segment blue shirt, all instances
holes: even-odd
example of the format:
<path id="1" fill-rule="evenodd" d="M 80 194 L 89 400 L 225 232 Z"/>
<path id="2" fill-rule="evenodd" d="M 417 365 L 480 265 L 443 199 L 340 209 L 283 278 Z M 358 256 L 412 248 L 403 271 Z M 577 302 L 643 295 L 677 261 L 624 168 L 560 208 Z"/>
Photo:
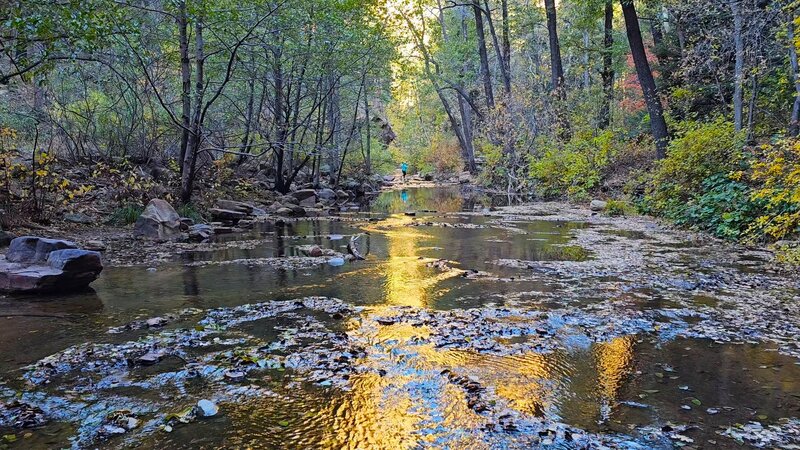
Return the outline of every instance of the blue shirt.
<path id="1" fill-rule="evenodd" d="M 408 165 L 406 163 L 402 163 L 404 164 L 401 164 L 401 169 L 403 172 L 407 172 L 408 168 Z"/>

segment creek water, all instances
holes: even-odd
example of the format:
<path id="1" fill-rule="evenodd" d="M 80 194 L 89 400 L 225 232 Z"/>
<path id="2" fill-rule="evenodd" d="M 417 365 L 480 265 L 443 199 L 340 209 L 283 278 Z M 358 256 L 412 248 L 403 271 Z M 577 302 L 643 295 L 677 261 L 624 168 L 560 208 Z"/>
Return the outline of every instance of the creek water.
<path id="1" fill-rule="evenodd" d="M 770 269 L 763 254 L 713 241 L 699 241 L 658 226 L 544 211 L 488 212 L 492 200 L 465 195 L 459 188 L 421 188 L 383 193 L 366 209 L 342 213 L 341 219 L 258 224 L 251 232 L 220 237 L 214 244 L 175 254 L 165 264 L 107 268 L 93 285 L 94 292 L 45 298 L 0 298 L 0 400 L 11 406 L 15 398 L 36 407 L 47 420 L 27 429 L 3 422 L 3 406 L 0 402 L 0 448 L 693 448 L 789 447 L 800 444 L 800 350 L 795 344 L 799 316 L 797 277 Z M 339 266 L 323 263 L 284 269 L 254 262 L 275 258 L 302 257 L 303 246 L 311 245 L 344 253 L 353 234 L 366 258 Z M 313 296 L 339 299 L 341 310 L 319 309 L 306 302 L 284 313 L 254 315 L 247 305 L 264 303 L 263 309 Z M 201 398 L 219 404 L 220 414 L 183 420 L 182 414 Z M 143 367 L 134 361 L 136 351 L 159 346 L 167 355 L 157 365 Z M 123 411 L 139 424 L 129 430 L 106 428 L 111 413 Z M 163 315 L 172 319 L 159 329 L 124 325 Z M 209 324 L 209 317 L 248 313 L 245 319 Z M 13 407 L 6 408 L 6 422 L 13 422 Z M 242 371 L 242 378 L 229 376 L 231 370 Z"/>

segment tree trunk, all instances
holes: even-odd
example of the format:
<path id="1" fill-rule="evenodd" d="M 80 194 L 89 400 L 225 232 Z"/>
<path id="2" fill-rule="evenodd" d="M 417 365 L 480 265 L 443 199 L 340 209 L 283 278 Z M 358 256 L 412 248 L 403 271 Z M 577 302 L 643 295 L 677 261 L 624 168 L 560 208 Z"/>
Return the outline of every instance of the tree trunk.
<path id="1" fill-rule="evenodd" d="M 488 0 L 484 0 L 484 6 L 491 36 L 492 36 L 493 47 L 495 50 L 496 57 L 500 65 L 500 70 L 506 95 L 510 94 L 511 90 L 511 83 L 510 74 L 506 62 L 506 57 L 503 51 L 507 51 L 504 42 L 501 48 L 499 41 L 494 25 Z M 503 40 L 507 39 L 507 36 L 503 35 Z"/>
<path id="2" fill-rule="evenodd" d="M 249 153 L 250 149 L 250 136 L 254 114 L 255 102 L 255 77 L 251 76 L 248 82 L 248 101 L 245 116 L 245 128 L 239 151 L 242 153 L 239 157 L 238 163 L 241 164 L 245 158 L 245 154 Z M 251 58 L 251 66 L 254 62 L 252 56 Z"/>
<path id="3" fill-rule="evenodd" d="M 795 41 L 795 37 L 794 12 L 790 12 L 788 19 L 788 31 L 789 51 L 791 66 L 791 73 L 795 86 L 795 99 L 793 105 L 788 132 L 789 137 L 797 137 L 800 132 L 800 68 L 798 65 L 798 58 L 797 49 Z"/>
<path id="4" fill-rule="evenodd" d="M 510 93 L 511 73 L 511 55 L 510 32 L 510 27 L 508 9 L 508 0 L 501 0 L 502 31 L 503 51 L 503 64 L 508 75 L 509 91 Z"/>
<path id="5" fill-rule="evenodd" d="M 556 13 L 555 0 L 545 0 L 547 23 L 551 61 L 551 80 L 553 92 L 556 92 L 559 98 L 563 98 L 563 90 L 564 74 L 561 56 L 560 46 L 557 31 L 557 18 Z"/>
<path id="6" fill-rule="evenodd" d="M 186 1 L 180 0 L 178 4 L 178 11 L 177 20 L 179 31 L 179 46 L 181 70 L 181 79 L 182 83 L 181 98 L 182 108 L 181 121 L 182 125 L 179 158 L 181 174 L 184 168 L 183 163 L 186 153 L 189 141 L 191 102 L 190 92 L 191 90 L 191 71 L 189 54 L 188 33 L 188 23 Z"/>
<path id="7" fill-rule="evenodd" d="M 275 162 L 275 190 L 283 194 L 288 193 L 289 189 L 285 182 L 284 163 L 286 140 L 286 108 L 284 98 L 283 73 L 280 60 L 281 56 L 279 52 L 274 52 L 273 74 L 275 95 L 274 96 L 274 121 L 276 132 L 274 147 L 276 157 Z"/>
<path id="8" fill-rule="evenodd" d="M 622 9 L 625 22 L 627 35 L 638 77 L 649 113 L 652 134 L 656 145 L 656 155 L 659 160 L 665 157 L 669 138 L 667 126 L 664 118 L 663 109 L 656 87 L 655 81 L 649 64 L 643 42 L 637 14 L 632 0 L 621 0 Z"/>
<path id="9" fill-rule="evenodd" d="M 735 65 L 734 78 L 734 94 L 733 98 L 734 118 L 735 131 L 742 131 L 743 125 L 743 95 L 744 73 L 744 50 L 743 27 L 743 18 L 740 0 L 731 0 L 730 4 L 732 11 L 734 22 Z"/>
<path id="10" fill-rule="evenodd" d="M 611 122 L 611 105 L 614 99 L 614 91 L 613 91 L 615 75 L 613 65 L 613 47 L 614 43 L 613 34 L 613 17 L 614 13 L 613 0 L 606 0 L 605 4 L 604 21 L 603 69 L 602 74 L 604 95 L 600 113 L 600 118 L 599 125 L 601 129 L 607 129 Z"/>
<path id="11" fill-rule="evenodd" d="M 371 176 L 371 121 L 369 103 L 369 92 L 367 84 L 368 81 L 366 77 L 364 77 L 364 88 L 365 92 L 364 97 L 364 104 L 366 124 L 366 139 L 365 166 L 366 174 Z"/>
<path id="12" fill-rule="evenodd" d="M 487 107 L 491 111 L 494 107 L 494 97 L 488 58 L 482 14 L 481 8 L 479 0 L 473 0 L 472 4 L 476 27 L 477 43 L 480 59 L 481 71 L 481 77 L 483 81 Z"/>
<path id="13" fill-rule="evenodd" d="M 591 86 L 590 63 L 589 49 L 590 43 L 590 37 L 588 31 L 583 31 L 583 43 L 584 47 L 583 52 L 583 64 L 584 68 L 583 79 L 583 89 L 588 90 Z"/>
<path id="14" fill-rule="evenodd" d="M 197 158 L 203 140 L 202 119 L 202 106 L 203 104 L 205 83 L 204 64 L 205 60 L 203 30 L 204 26 L 202 14 L 198 14 L 195 26 L 195 90 L 194 109 L 188 146 L 183 163 L 183 168 L 181 176 L 181 203 L 188 204 L 191 199 L 193 188 Z"/>
<path id="15" fill-rule="evenodd" d="M 753 144 L 754 142 L 754 126 L 756 106 L 756 102 L 758 94 L 758 76 L 754 73 L 751 77 L 751 94 L 749 103 L 748 110 L 747 132 L 746 139 L 748 143 Z"/>

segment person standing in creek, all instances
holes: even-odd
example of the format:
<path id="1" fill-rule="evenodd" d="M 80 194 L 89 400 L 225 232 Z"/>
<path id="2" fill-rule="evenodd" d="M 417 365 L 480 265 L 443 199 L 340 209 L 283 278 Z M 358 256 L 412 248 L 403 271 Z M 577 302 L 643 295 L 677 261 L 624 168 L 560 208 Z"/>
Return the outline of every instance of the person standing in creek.
<path id="1" fill-rule="evenodd" d="M 406 162 L 402 162 L 401 165 L 402 179 L 405 183 L 408 170 L 408 165 Z"/>

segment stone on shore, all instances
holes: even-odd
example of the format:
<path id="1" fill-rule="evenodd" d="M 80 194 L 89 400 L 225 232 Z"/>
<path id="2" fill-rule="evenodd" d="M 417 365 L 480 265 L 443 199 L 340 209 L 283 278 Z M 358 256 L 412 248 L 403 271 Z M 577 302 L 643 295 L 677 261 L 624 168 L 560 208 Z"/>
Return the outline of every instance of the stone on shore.
<path id="1" fill-rule="evenodd" d="M 209 239 L 214 236 L 215 232 L 213 227 L 209 225 L 205 224 L 198 224 L 190 226 L 188 234 L 190 241 L 201 242 Z"/>
<path id="2" fill-rule="evenodd" d="M 591 211 L 599 212 L 604 211 L 607 206 L 607 202 L 600 200 L 592 200 L 590 204 L 590 207 Z"/>
<path id="3" fill-rule="evenodd" d="M 98 277 L 103 268 L 100 253 L 79 249 L 72 242 L 28 236 L 13 239 L 6 255 L 0 257 L 0 291 L 15 294 L 65 292 L 85 288 Z"/>
<path id="4" fill-rule="evenodd" d="M 211 215 L 213 220 L 224 221 L 231 221 L 235 222 L 245 218 L 249 215 L 244 212 L 233 210 L 221 209 L 217 208 L 213 208 L 208 211 Z"/>
<path id="5" fill-rule="evenodd" d="M 137 220 L 134 227 L 134 235 L 152 239 L 161 240 L 165 241 L 177 238 L 182 236 L 180 217 L 173 207 L 166 201 L 159 199 L 154 199 L 150 201 L 142 214 Z"/>
<path id="6" fill-rule="evenodd" d="M 335 200 L 337 196 L 336 192 L 333 190 L 329 188 L 325 188 L 320 190 L 317 194 L 318 198 L 322 200 L 328 201 Z"/>
<path id="7" fill-rule="evenodd" d="M 312 204 L 316 203 L 316 198 L 317 194 L 315 190 L 311 189 L 303 189 L 296 191 L 291 194 L 298 202 L 302 202 L 310 198 L 313 198 L 313 202 Z"/>
<path id="8" fill-rule="evenodd" d="M 8 262 L 24 264 L 41 264 L 46 262 L 49 254 L 53 251 L 67 249 L 78 249 L 77 245 L 70 241 L 43 238 L 31 236 L 24 236 L 12 240 L 6 255 L 6 259 Z"/>
<path id="9" fill-rule="evenodd" d="M 252 215 L 256 208 L 254 206 L 247 203 L 230 200 L 218 200 L 216 206 L 217 209 L 225 210 L 234 211 L 242 213 L 246 215 Z"/>

